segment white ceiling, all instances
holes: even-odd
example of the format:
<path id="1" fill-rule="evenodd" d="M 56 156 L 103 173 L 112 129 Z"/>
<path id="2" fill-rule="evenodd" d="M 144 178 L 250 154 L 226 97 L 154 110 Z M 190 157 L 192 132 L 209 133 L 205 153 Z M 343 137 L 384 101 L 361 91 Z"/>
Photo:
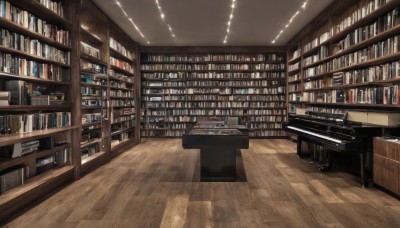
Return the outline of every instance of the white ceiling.
<path id="1" fill-rule="evenodd" d="M 150 44 L 143 39 L 120 9 L 115 0 L 93 0 L 97 5 L 112 19 L 133 39 L 142 45 L 159 46 L 222 46 L 227 28 L 227 24 L 231 10 L 231 0 L 158 0 L 165 16 L 165 20 L 161 19 L 155 0 L 118 0 L 123 8 L 136 24 Z M 300 8 L 306 0 L 236 0 L 236 6 L 226 46 L 269 46 L 281 29 L 283 29 L 293 15 L 300 9 L 299 14 L 286 30 L 282 34 L 274 45 L 284 45 L 298 32 L 334 0 L 309 0 L 305 9 Z M 176 37 L 173 38 L 165 22 L 171 25 Z"/>

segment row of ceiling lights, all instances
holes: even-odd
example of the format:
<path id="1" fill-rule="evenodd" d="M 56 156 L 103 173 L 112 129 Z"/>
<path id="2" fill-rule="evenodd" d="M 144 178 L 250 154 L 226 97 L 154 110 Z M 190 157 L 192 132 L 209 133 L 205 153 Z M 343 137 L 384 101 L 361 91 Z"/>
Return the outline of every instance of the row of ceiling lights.
<path id="1" fill-rule="evenodd" d="M 230 8 L 231 6 L 231 12 L 228 20 L 226 33 L 223 43 L 226 44 L 227 42 L 228 37 L 230 32 L 230 25 L 231 27 L 233 17 L 234 11 L 236 4 L 236 0 L 232 0 L 231 3 Z"/>
<path id="2" fill-rule="evenodd" d="M 236 8 L 236 0 L 231 0 L 231 5 L 230 3 L 231 11 L 228 21 L 227 26 L 226 34 L 224 39 L 223 44 L 226 44 L 227 42 L 234 13 L 234 9 Z M 120 8 L 124 14 L 132 24 L 137 31 L 141 36 L 144 40 L 145 39 L 147 44 L 150 44 L 150 41 L 148 41 L 138 27 L 134 22 L 128 15 L 121 5 L 118 0 L 114 0 Z M 170 24 L 167 23 L 165 19 L 165 15 L 163 12 L 158 0 L 155 0 L 157 6 L 160 13 L 160 16 L 163 21 L 167 26 L 170 32 L 172 37 L 175 38 L 175 35 Z M 271 43 L 274 44 L 279 38 L 287 28 L 288 28 L 295 18 L 300 12 L 300 10 L 298 10 L 290 19 L 288 23 L 282 29 Z M 302 4 L 301 9 L 305 9 L 308 2 L 308 0 L 307 0 Z"/>
<path id="3" fill-rule="evenodd" d="M 276 42 L 283 33 L 290 25 L 298 14 L 299 14 L 301 9 L 297 11 L 296 12 L 292 17 L 291 17 L 289 21 L 280 31 L 273 41 L 271 42 L 272 44 L 276 43 Z M 307 0 L 302 4 L 301 8 L 304 10 L 305 9 L 308 2 L 308 0 Z"/>

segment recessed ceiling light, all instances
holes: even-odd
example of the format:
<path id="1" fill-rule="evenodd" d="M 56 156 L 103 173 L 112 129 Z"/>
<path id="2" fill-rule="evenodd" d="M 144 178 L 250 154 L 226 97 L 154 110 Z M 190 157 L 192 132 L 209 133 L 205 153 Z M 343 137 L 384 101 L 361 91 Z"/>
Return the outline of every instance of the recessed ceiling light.
<path id="1" fill-rule="evenodd" d="M 159 11 L 160 15 L 161 18 L 168 28 L 172 37 L 175 38 L 175 34 L 174 34 L 171 26 L 167 23 L 165 19 L 165 15 L 162 10 L 161 6 L 158 0 L 155 0 L 157 7 Z"/>
<path id="2" fill-rule="evenodd" d="M 290 19 L 288 23 L 288 25 L 287 23 L 281 31 L 280 29 L 280 31 L 273 41 L 271 41 L 272 44 L 276 43 L 276 42 L 280 36 L 290 25 L 298 14 L 300 13 L 300 10 L 298 10 Z M 302 9 L 306 9 L 305 8 L 308 2 L 308 0 L 306 0 L 301 6 Z"/>
<path id="3" fill-rule="evenodd" d="M 123 8 L 121 4 L 118 0 L 115 0 L 116 3 L 122 11 L 123 13 L 126 17 L 131 23 L 135 29 L 145 41 L 149 44 L 151 42 L 147 40 L 144 35 L 140 30 L 138 26 L 136 25 L 131 17 L 129 17 L 127 13 Z"/>

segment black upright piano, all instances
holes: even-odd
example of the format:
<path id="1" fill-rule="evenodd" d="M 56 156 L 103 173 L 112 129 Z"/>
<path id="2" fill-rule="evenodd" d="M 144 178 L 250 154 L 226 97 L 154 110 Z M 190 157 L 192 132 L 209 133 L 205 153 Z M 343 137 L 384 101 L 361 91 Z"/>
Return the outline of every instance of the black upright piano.
<path id="1" fill-rule="evenodd" d="M 307 112 L 307 115 L 289 115 L 288 122 L 284 124 L 284 129 L 290 132 L 297 134 L 297 153 L 300 158 L 307 154 L 313 156 L 314 160 L 313 164 L 320 170 L 326 170 L 330 168 L 334 159 L 335 154 L 340 153 L 359 156 L 359 162 L 361 181 L 363 186 L 367 185 L 372 176 L 371 172 L 372 162 L 372 138 L 376 136 L 380 136 L 385 128 L 384 126 L 374 125 L 350 121 L 347 120 L 347 113 L 341 114 L 336 114 L 312 112 Z M 318 153 L 302 150 L 302 143 L 307 142 L 315 145 L 319 145 L 322 149 Z"/>
<path id="2" fill-rule="evenodd" d="M 227 125 L 222 121 L 198 121 L 189 132 L 183 135 L 182 142 L 183 149 L 200 149 L 200 181 L 236 181 L 236 156 L 237 150 L 249 148 L 249 137 L 247 128 L 241 125 Z"/>

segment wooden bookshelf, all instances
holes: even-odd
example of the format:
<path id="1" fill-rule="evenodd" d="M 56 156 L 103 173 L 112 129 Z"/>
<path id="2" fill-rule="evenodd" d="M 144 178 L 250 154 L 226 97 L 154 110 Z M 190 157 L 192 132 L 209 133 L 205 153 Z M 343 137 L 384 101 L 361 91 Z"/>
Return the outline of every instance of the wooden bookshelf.
<path id="1" fill-rule="evenodd" d="M 0 46 L 0 51 L 4 54 L 11 54 L 13 58 L 19 58 L 35 62 L 31 64 L 45 64 L 52 67 L 52 76 L 44 75 L 45 71 L 32 73 L 27 71 L 28 76 L 21 73 L 0 72 L 0 89 L 5 89 L 6 81 L 18 80 L 26 83 L 30 94 L 38 88 L 45 88 L 41 93 L 64 93 L 65 102 L 55 105 L 32 105 L 28 103 L 5 106 L 0 106 L 0 117 L 11 115 L 30 115 L 36 113 L 71 112 L 70 122 L 67 126 L 22 133 L 0 135 L 0 147 L 29 142 L 61 134 L 66 138 L 66 143 L 49 149 L 35 151 L 20 157 L 6 159 L 0 158 L 0 172 L 17 166 L 25 173 L 29 173 L 22 186 L 9 190 L 0 196 L 0 207 L 1 211 L 0 220 L 6 217 L 66 182 L 77 179 L 108 161 L 130 147 L 137 144 L 139 140 L 139 132 L 135 126 L 138 121 L 134 114 L 140 112 L 136 104 L 139 93 L 135 87 L 138 83 L 134 73 L 137 68 L 138 45 L 120 29 L 90 0 L 77 1 L 73 0 L 64 0 L 56 1 L 62 3 L 63 12 L 54 12 L 42 5 L 36 0 L 12 0 L 11 4 L 34 15 L 55 26 L 67 35 L 62 39 L 36 32 L 0 15 L 0 24 L 2 28 L 30 38 L 67 54 L 50 59 L 41 53 L 32 53 L 14 49 L 12 45 L 8 46 Z M 61 151 L 65 157 L 65 165 L 46 171 L 43 167 L 48 157 L 60 155 Z M 133 55 L 126 56 L 123 49 L 111 47 L 109 41 L 111 36 L 129 50 Z M 122 65 L 112 66 L 110 57 L 117 58 L 130 64 L 129 69 Z M 97 150 L 88 152 L 83 159 L 81 149 L 89 148 L 97 144 Z M 121 111 L 122 116 L 112 120 L 113 110 Z M 114 144 L 112 153 L 111 149 L 111 139 L 120 138 L 118 145 Z M 121 100 L 121 105 L 113 105 L 112 100 Z M 132 100 L 131 105 L 125 105 L 126 100 Z M 90 118 L 94 114 L 100 114 L 98 118 Z M 132 119 L 126 118 L 132 113 Z M 1 129 L 0 134 L 8 130 Z M 125 97 L 124 92 L 131 92 Z M 121 137 L 129 133 L 129 137 Z M 90 121 L 84 121 L 88 116 Z M 133 124 L 127 126 L 128 121 Z M 131 113 L 128 108 L 134 109 Z M 94 101 L 99 101 L 98 106 Z M 113 91 L 117 92 L 112 96 Z"/>
<path id="2" fill-rule="evenodd" d="M 69 14 L 74 6 L 70 0 L 60 1 L 64 10 L 63 17 L 51 11 L 37 1 L 33 0 L 16 1 L 10 1 L 12 7 L 32 14 L 45 21 L 65 35 L 61 38 L 48 37 L 41 33 L 30 30 L 18 24 L 6 15 L 0 15 L 0 24 L 2 28 L 14 33 L 18 36 L 23 36 L 32 40 L 36 40 L 49 49 L 64 52 L 63 56 L 58 56 L 53 59 L 46 58 L 44 54 L 38 55 L 15 49 L 12 44 L 0 47 L 1 54 L 12 54 L 14 69 L 18 73 L 0 72 L 0 87 L 2 91 L 14 90 L 6 84 L 18 81 L 18 85 L 23 85 L 26 94 L 30 94 L 32 99 L 21 98 L 25 101 L 16 103 L 7 106 L 0 106 L 0 116 L 4 121 L 1 126 L 2 132 L 0 136 L 0 147 L 4 150 L 9 149 L 18 151 L 18 145 L 22 145 L 19 155 L 7 157 L 3 152 L 0 164 L 0 171 L 3 175 L 7 175 L 14 170 L 22 171 L 20 185 L 0 194 L 0 221 L 29 203 L 44 195 L 65 182 L 73 179 L 74 164 L 73 160 L 75 156 L 72 152 L 72 134 L 78 127 L 72 120 L 74 116 L 71 98 L 68 93 L 72 85 L 71 81 L 72 75 L 70 62 L 72 25 L 71 18 Z M 61 136 L 65 138 L 65 143 L 61 145 L 55 145 L 48 147 L 42 144 L 42 140 Z M 64 94 L 55 104 L 50 100 L 43 99 L 38 103 L 32 98 L 42 95 L 51 96 L 52 93 Z M 23 59 L 40 69 L 36 72 L 30 72 L 22 65 L 17 67 L 15 59 Z M 28 127 L 24 130 L 7 126 L 7 118 L 11 116 L 20 116 L 19 120 L 13 119 L 13 127 L 18 124 L 33 127 Z M 52 66 L 52 73 L 39 70 Z M 22 75 L 23 71 L 30 75 Z M 58 121 L 58 125 L 53 123 Z"/>
<path id="3" fill-rule="evenodd" d="M 286 72 L 284 49 L 277 48 L 273 50 L 266 48 L 243 48 L 233 47 L 221 48 L 203 47 L 203 49 L 166 47 L 162 50 L 156 47 L 143 47 L 141 51 L 142 107 L 142 137 L 180 137 L 198 118 L 236 116 L 241 118 L 241 122 L 248 125 L 251 129 L 251 137 L 284 137 L 281 124 L 286 120 L 285 84 Z M 265 115 L 273 121 L 278 120 L 274 126 L 258 123 L 249 123 L 256 115 Z M 266 107 L 260 103 L 274 103 L 276 108 Z M 177 121 L 168 121 L 169 118 L 181 118 Z M 213 74 L 217 77 L 208 77 L 209 73 Z M 277 113 L 268 113 L 275 109 Z"/>
<path id="4" fill-rule="evenodd" d="M 300 63 L 300 69 L 296 70 L 298 77 L 287 81 L 288 88 L 296 89 L 288 92 L 288 102 L 289 112 L 293 113 L 299 107 L 312 111 L 324 110 L 334 112 L 342 112 L 353 109 L 396 111 L 400 103 L 398 95 L 399 74 L 393 71 L 399 69 L 400 49 L 397 43 L 399 39 L 400 23 L 398 8 L 400 1 L 394 0 L 386 2 L 382 1 L 382 5 L 373 5 L 371 1 L 354 0 L 346 2 L 334 3 L 318 16 L 288 43 L 288 68 L 295 63 Z M 295 58 L 290 57 L 295 50 L 300 48 L 301 55 Z M 344 95 L 344 101 L 335 100 L 336 93 Z M 370 10 L 364 10 L 365 16 L 361 12 L 361 8 L 369 4 Z M 311 48 L 305 49 L 312 42 L 316 45 Z M 351 17 L 351 23 L 346 22 L 347 17 Z M 289 72 L 288 79 L 296 73 Z M 359 55 L 357 59 L 352 59 L 355 55 Z M 375 50 L 382 49 L 378 54 Z M 357 14 L 361 18 L 355 18 Z"/>

